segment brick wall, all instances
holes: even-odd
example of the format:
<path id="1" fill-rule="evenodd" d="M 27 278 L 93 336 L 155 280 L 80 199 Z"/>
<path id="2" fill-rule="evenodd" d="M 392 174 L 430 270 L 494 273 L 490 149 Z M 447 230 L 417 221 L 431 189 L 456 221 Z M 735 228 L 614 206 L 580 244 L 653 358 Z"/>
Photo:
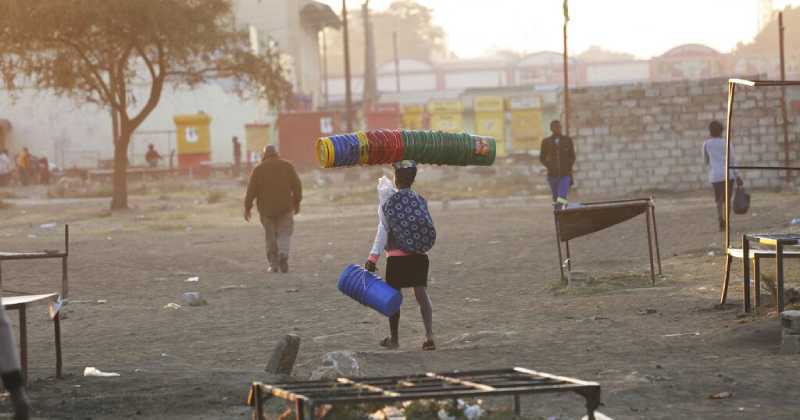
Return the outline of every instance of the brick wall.
<path id="1" fill-rule="evenodd" d="M 654 190 L 684 191 L 708 188 L 707 171 L 702 158 L 702 143 L 708 136 L 708 123 L 714 119 L 725 122 L 727 103 L 727 78 L 698 81 L 584 88 L 571 91 L 570 101 L 572 109 L 571 130 L 577 151 L 576 187 L 587 194 L 622 194 Z M 780 123 L 780 88 L 757 88 L 737 87 L 734 124 L 735 150 L 740 163 L 774 165 L 783 165 L 783 133 Z M 749 171 L 742 174 L 750 187 L 774 187 L 782 185 L 782 175 L 774 171 Z M 797 163 L 799 137 L 798 125 L 790 125 L 791 158 Z M 790 114 L 790 124 L 794 122 Z"/>

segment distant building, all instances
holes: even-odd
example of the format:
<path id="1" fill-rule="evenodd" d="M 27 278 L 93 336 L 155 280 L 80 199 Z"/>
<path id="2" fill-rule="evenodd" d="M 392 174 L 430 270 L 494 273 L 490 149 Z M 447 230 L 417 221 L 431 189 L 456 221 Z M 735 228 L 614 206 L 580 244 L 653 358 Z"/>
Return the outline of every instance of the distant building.
<path id="1" fill-rule="evenodd" d="M 252 43 L 267 44 L 271 42 L 284 54 L 284 61 L 289 69 L 289 75 L 299 101 L 307 108 L 313 109 L 322 103 L 321 60 L 319 32 L 328 27 L 339 28 L 340 20 L 329 6 L 321 2 L 310 0 L 234 0 L 234 8 L 237 27 L 250 31 Z"/>
<path id="2" fill-rule="evenodd" d="M 651 81 L 658 82 L 684 80 L 697 80 L 725 76 L 726 56 L 712 48 L 699 44 L 685 44 L 671 49 L 662 55 L 651 60 Z"/>

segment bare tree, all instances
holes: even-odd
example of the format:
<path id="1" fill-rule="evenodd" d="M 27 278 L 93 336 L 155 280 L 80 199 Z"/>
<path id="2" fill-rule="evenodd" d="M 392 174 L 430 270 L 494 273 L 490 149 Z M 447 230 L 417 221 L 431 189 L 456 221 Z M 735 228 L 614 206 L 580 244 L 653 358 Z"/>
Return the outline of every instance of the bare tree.
<path id="1" fill-rule="evenodd" d="M 224 78 L 240 96 L 255 96 L 279 105 L 291 93 L 291 85 L 286 81 L 277 52 L 269 47 L 259 55 L 252 53 L 247 33 L 234 28 L 231 0 L 5 0 L 0 3 L 0 70 L 5 88 L 13 92 L 21 87 L 34 87 L 83 102 L 98 104 L 109 108 L 114 129 L 114 167 L 112 209 L 127 209 L 127 150 L 132 135 L 157 106 L 166 85 L 191 87 Z"/>

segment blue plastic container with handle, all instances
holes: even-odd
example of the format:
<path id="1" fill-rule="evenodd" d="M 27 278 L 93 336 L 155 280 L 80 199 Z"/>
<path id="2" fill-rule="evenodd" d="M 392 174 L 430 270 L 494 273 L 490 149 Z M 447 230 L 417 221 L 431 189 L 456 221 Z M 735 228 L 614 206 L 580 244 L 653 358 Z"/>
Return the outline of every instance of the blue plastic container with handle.
<path id="1" fill-rule="evenodd" d="M 398 312 L 402 303 L 402 294 L 390 286 L 381 278 L 358 265 L 350 264 L 340 275 L 337 287 L 341 292 L 362 304 L 375 310 L 388 317 L 392 316 Z"/>

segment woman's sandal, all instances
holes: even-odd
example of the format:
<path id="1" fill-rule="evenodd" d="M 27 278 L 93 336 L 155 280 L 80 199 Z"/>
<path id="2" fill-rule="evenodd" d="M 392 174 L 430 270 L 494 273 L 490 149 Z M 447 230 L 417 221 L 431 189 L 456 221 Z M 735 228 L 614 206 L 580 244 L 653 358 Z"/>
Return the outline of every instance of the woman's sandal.
<path id="1" fill-rule="evenodd" d="M 391 340 L 391 337 L 386 337 L 378 344 L 382 347 L 389 349 L 396 349 L 400 346 L 399 345 L 398 343 Z"/>
<path id="2" fill-rule="evenodd" d="M 424 341 L 422 346 L 422 350 L 427 351 L 431 351 L 436 350 L 435 342 L 431 339 L 427 339 L 429 340 Z"/>

